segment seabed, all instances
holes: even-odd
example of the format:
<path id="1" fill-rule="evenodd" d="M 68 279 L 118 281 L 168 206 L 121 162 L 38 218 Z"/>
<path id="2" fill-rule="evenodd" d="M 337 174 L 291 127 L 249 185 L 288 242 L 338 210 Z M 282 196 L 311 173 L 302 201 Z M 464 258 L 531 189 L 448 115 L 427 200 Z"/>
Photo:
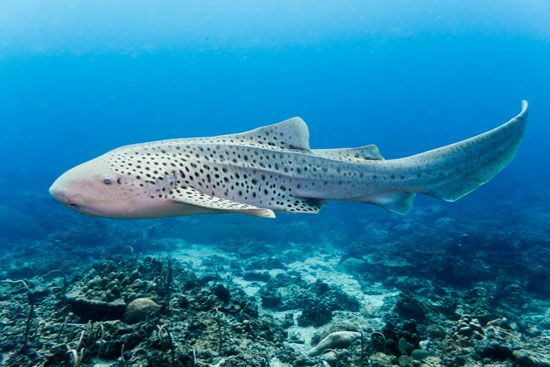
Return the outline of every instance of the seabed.
<path id="1" fill-rule="evenodd" d="M 21 212 L 34 204 L 33 220 L 24 215 L 5 217 L 2 232 L 12 237 L 4 240 L 0 289 L 0 347 L 2 366 L 242 366 L 550 366 L 549 237 L 550 210 L 548 202 L 534 197 L 529 204 L 520 193 L 504 202 L 495 200 L 482 209 L 471 204 L 422 204 L 406 217 L 394 215 L 377 208 L 361 209 L 361 216 L 343 215 L 349 207 L 330 208 L 317 216 L 284 216 L 274 221 L 236 216 L 208 216 L 146 221 L 108 221 L 81 216 L 46 200 L 27 195 L 16 199 Z M 35 238 L 28 238 L 17 226 L 30 229 L 36 224 Z"/>

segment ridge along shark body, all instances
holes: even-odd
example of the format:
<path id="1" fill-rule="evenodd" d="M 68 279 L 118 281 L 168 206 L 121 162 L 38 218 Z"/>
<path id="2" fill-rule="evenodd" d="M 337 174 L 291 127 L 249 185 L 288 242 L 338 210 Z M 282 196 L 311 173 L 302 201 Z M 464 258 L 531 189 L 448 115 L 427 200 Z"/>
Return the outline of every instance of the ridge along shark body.
<path id="1" fill-rule="evenodd" d="M 340 149 L 310 149 L 307 125 L 298 117 L 243 133 L 213 137 L 165 140 L 121 147 L 73 168 L 57 179 L 49 190 L 55 199 L 82 213 L 115 218 L 150 218 L 209 213 L 241 213 L 261 217 L 275 218 L 274 211 L 301 213 L 317 213 L 326 200 L 339 200 L 370 203 L 404 215 L 410 208 L 416 193 L 426 194 L 448 201 L 455 201 L 491 179 L 513 159 L 521 140 L 527 119 L 527 102 L 523 100 L 521 113 L 506 123 L 490 131 L 466 140 L 437 149 L 399 159 L 384 159 L 375 145 Z"/>

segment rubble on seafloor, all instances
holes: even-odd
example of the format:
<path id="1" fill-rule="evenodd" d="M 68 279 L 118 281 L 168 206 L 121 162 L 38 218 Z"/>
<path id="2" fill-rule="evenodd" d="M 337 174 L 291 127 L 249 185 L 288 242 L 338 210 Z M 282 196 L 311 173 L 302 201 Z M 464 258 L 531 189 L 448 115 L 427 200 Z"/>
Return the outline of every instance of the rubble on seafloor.
<path id="1" fill-rule="evenodd" d="M 17 238 L 5 243 L 0 259 L 0 366 L 69 366 L 73 367 L 144 366 L 288 367 L 293 366 L 379 366 L 449 367 L 462 366 L 550 366 L 550 227 L 535 224 L 529 213 L 515 213 L 514 228 L 501 226 L 505 218 L 488 219 L 469 211 L 457 222 L 458 215 L 435 206 L 420 208 L 406 218 L 373 215 L 355 228 L 336 224 L 316 226 L 324 229 L 314 232 L 308 222 L 295 219 L 282 224 L 276 238 L 254 223 L 246 237 L 231 236 L 236 225 L 229 222 L 205 228 L 195 219 L 165 221 L 146 226 L 118 222 L 112 224 L 73 217 L 71 226 L 48 231 L 48 223 L 39 223 L 49 233 L 41 238 Z M 542 209 L 539 221 L 547 220 Z"/>
<path id="2" fill-rule="evenodd" d="M 429 292 L 417 290 L 426 280 L 391 281 L 392 287 L 368 282 L 341 269 L 342 256 L 316 253 L 309 258 L 301 259 L 288 254 L 271 257 L 261 256 L 237 261 L 236 254 L 213 255 L 200 247 L 183 245 L 170 252 L 172 256 L 154 256 L 118 255 L 83 266 L 69 275 L 56 271 L 15 282 L 2 281 L 0 307 L 2 365 L 15 366 L 314 366 L 321 364 L 327 366 L 468 366 L 495 365 L 548 366 L 548 315 L 544 315 L 544 302 L 522 292 L 525 303 L 521 311 L 510 309 L 506 303 L 497 301 L 493 284 L 476 283 L 474 287 L 460 290 L 453 287 L 434 285 Z M 193 266 L 187 257 L 198 251 L 206 255 Z M 380 300 L 374 305 L 368 302 L 371 297 Z"/>

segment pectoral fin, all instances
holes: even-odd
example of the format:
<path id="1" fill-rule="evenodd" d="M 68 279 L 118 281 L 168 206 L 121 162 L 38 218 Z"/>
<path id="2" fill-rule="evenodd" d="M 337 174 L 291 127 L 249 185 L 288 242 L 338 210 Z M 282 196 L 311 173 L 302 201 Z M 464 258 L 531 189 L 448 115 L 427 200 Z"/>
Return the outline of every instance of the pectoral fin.
<path id="1" fill-rule="evenodd" d="M 261 208 L 251 205 L 237 202 L 203 193 L 193 188 L 187 187 L 180 190 L 180 192 L 174 192 L 170 197 L 173 201 L 206 209 L 214 212 L 239 213 L 260 217 L 269 218 L 275 218 L 275 214 L 271 209 Z"/>

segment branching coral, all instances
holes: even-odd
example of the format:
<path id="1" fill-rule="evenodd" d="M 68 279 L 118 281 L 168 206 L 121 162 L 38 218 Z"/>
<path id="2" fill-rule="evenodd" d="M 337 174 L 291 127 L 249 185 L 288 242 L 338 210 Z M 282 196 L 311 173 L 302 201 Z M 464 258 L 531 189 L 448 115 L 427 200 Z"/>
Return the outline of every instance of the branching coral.
<path id="1" fill-rule="evenodd" d="M 34 293 L 32 292 L 27 283 L 23 280 L 11 280 L 2 280 L 2 282 L 13 284 L 20 284 L 26 289 L 27 293 L 28 300 L 29 306 L 29 310 L 25 325 L 24 340 L 23 344 L 22 349 L 26 348 L 28 344 L 28 339 L 31 327 L 32 327 L 32 320 L 34 315 L 35 299 Z"/>
<path id="2" fill-rule="evenodd" d="M 80 367 L 82 363 L 84 356 L 85 349 L 82 345 L 83 339 L 86 331 L 82 331 L 79 339 L 77 344 L 75 348 L 71 348 L 67 342 L 66 346 L 67 350 L 65 360 L 65 366 Z"/>
<path id="3" fill-rule="evenodd" d="M 165 325 L 157 325 L 157 333 L 159 338 L 161 349 L 166 349 L 166 348 L 170 350 L 171 360 L 171 366 L 174 367 L 175 365 L 175 353 L 173 341 L 172 336 L 167 326 Z"/>
<path id="4" fill-rule="evenodd" d="M 44 278 L 49 276 L 53 274 L 59 274 L 62 278 L 63 280 L 63 284 L 62 288 L 56 287 L 52 289 L 61 289 L 62 291 L 63 299 L 67 298 L 66 297 L 67 289 L 68 285 L 65 273 L 58 269 L 55 269 L 43 275 Z"/>

